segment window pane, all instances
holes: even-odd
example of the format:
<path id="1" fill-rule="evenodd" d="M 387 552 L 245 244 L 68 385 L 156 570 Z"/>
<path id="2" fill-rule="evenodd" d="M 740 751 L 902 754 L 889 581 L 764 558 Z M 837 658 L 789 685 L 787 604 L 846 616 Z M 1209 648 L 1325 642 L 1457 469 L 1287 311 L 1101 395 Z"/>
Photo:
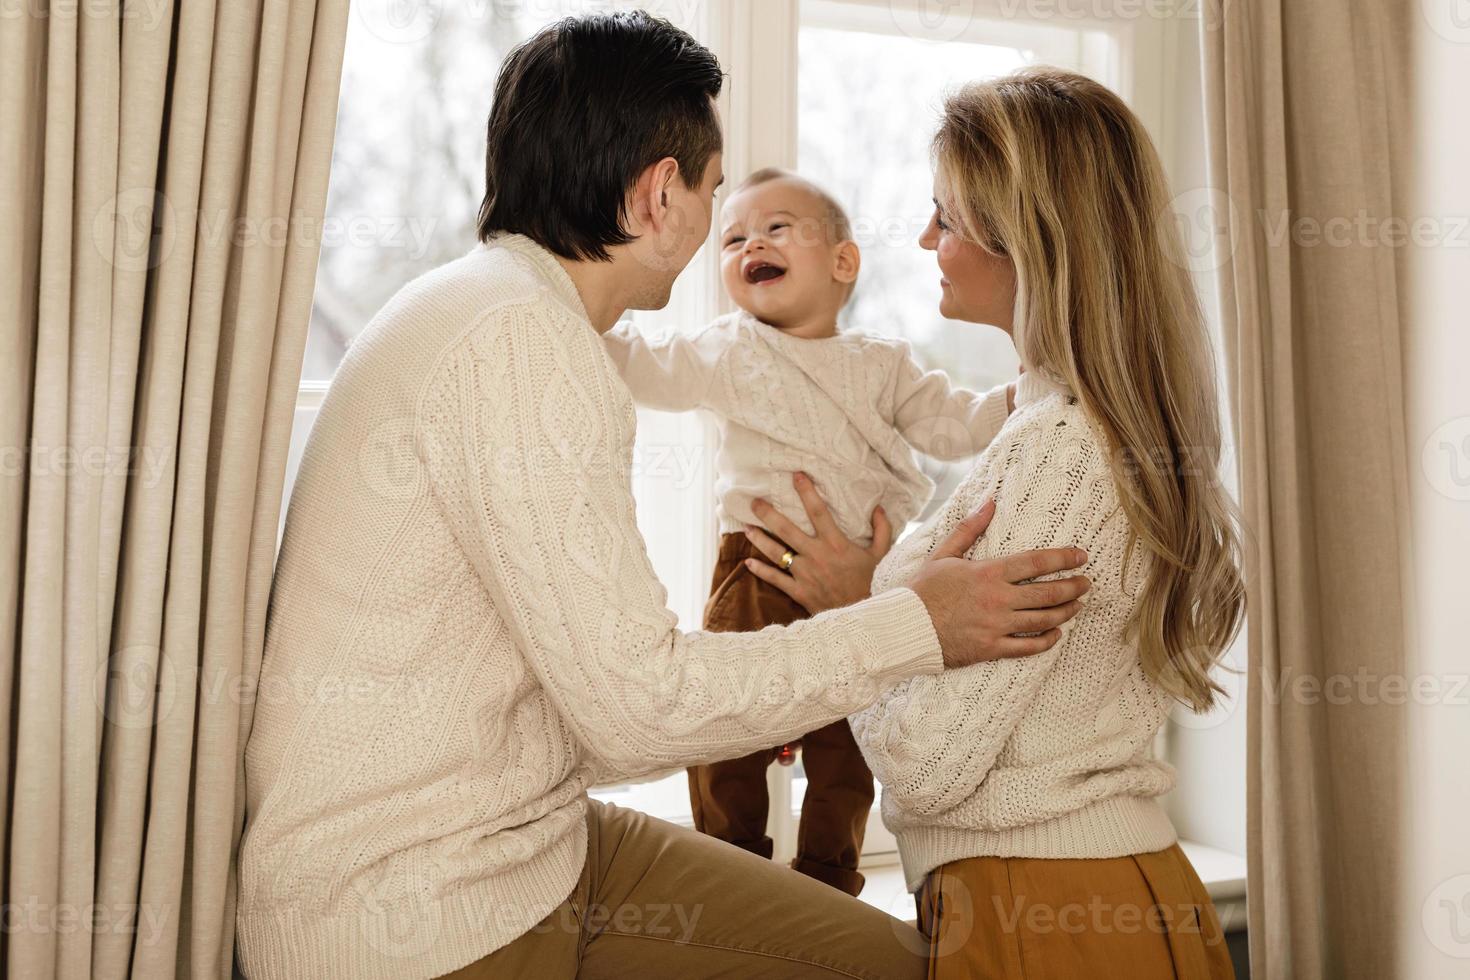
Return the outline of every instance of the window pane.
<path id="1" fill-rule="evenodd" d="M 641 811 L 659 818 L 684 825 L 693 826 L 687 774 L 683 770 L 654 781 L 597 788 L 589 791 L 590 797 Z"/>
<path id="2" fill-rule="evenodd" d="M 938 314 L 939 274 L 933 255 L 916 244 L 932 210 L 932 175 L 928 143 L 936 127 L 945 94 L 965 82 L 1004 74 L 1030 63 L 1031 55 L 1021 49 L 961 42 L 939 44 L 903 36 L 809 26 L 801 28 L 799 54 L 799 171 L 830 190 L 848 209 L 863 256 L 859 282 L 845 314 L 844 329 L 909 339 L 921 364 L 945 370 L 959 384 L 981 391 L 1015 377 L 1019 363 L 1009 338 L 996 328 L 945 320 Z M 925 470 L 940 484 L 929 509 L 939 505 L 970 466 L 966 463 L 947 466 L 926 459 Z"/>
<path id="3" fill-rule="evenodd" d="M 846 312 L 847 325 L 861 331 L 910 338 L 921 358 L 948 371 L 960 384 L 987 388 L 1013 377 L 1017 364 L 1010 341 L 997 329 L 945 321 L 938 315 L 939 276 L 933 255 L 920 249 L 916 242 L 931 213 L 932 177 L 929 147 L 945 94 L 966 82 L 1004 74 L 1028 64 L 1028 55 L 1019 49 L 966 43 L 937 44 L 901 36 L 808 27 L 801 30 L 799 73 L 799 169 L 834 193 L 848 207 L 863 254 L 861 278 Z"/>
<path id="4" fill-rule="evenodd" d="M 492 0 L 471 4 L 402 4 L 392 0 L 364 0 L 353 4 L 346 45 L 340 103 L 316 291 L 303 369 L 304 380 L 330 379 L 350 342 L 395 291 L 415 276 L 464 254 L 475 242 L 476 213 L 483 190 L 484 127 L 496 75 L 507 52 L 539 28 L 586 4 L 571 0 Z"/>

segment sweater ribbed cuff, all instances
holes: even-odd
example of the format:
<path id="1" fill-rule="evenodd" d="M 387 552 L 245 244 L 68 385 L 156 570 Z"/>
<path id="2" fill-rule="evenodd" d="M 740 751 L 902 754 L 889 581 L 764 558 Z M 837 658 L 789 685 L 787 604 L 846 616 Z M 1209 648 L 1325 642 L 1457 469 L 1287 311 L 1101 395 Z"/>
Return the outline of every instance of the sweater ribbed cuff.
<path id="1" fill-rule="evenodd" d="M 981 856 L 1062 859 L 1119 857 L 1162 850 L 1177 842 L 1177 832 L 1157 798 L 1117 795 L 1049 820 L 1017 827 L 988 830 L 950 827 L 920 826 L 901 828 L 895 834 L 909 892 L 916 892 L 931 870 L 954 861 Z"/>
<path id="2" fill-rule="evenodd" d="M 941 647 L 926 606 L 910 588 L 895 588 L 873 597 L 846 610 L 873 641 L 879 660 L 871 665 L 875 678 L 885 682 L 894 682 L 919 674 L 936 673 L 943 669 Z"/>
<path id="3" fill-rule="evenodd" d="M 576 832 L 527 862 L 495 873 L 439 899 L 412 901 L 400 906 L 383 903 L 358 913 L 328 916 L 291 908 L 254 911 L 242 908 L 237 917 L 237 945 L 243 973 L 252 980 L 293 980 L 304 977 L 332 977 L 344 980 L 414 980 L 447 974 L 478 960 L 526 933 L 559 905 L 575 887 L 585 865 L 587 848 L 585 823 Z"/>

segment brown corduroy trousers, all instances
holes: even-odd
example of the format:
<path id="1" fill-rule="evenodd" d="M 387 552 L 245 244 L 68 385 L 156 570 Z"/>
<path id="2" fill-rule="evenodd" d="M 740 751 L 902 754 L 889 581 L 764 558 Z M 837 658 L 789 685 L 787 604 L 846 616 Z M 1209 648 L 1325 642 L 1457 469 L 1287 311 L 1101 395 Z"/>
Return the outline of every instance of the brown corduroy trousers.
<path id="1" fill-rule="evenodd" d="M 1233 968 L 1217 911 L 1182 848 L 1176 845 L 1160 851 L 1106 859 L 1061 859 L 978 857 L 959 860 L 936 868 L 927 876 L 916 898 L 920 929 L 930 940 L 929 980 L 1063 978 L 1098 980 L 1234 980 Z"/>
<path id="2" fill-rule="evenodd" d="M 927 942 L 917 930 L 870 905 L 714 839 L 632 810 L 591 800 L 587 808 L 587 856 L 581 876 L 565 901 L 526 933 L 487 956 L 447 975 L 443 980 L 615 980 L 619 978 L 698 980 L 757 978 L 761 980 L 924 980 Z"/>
<path id="3" fill-rule="evenodd" d="M 799 741 L 808 786 L 803 801 L 793 868 L 851 895 L 860 893 L 865 878 L 857 871 L 868 815 L 874 799 L 874 780 L 844 719 L 808 733 Z M 769 859 L 773 854 L 773 841 L 766 831 L 769 803 L 765 772 L 779 752 L 779 746 L 736 759 L 690 768 L 688 774 L 694 825 L 700 831 Z M 726 534 L 722 539 L 703 627 L 712 632 L 749 632 L 773 625 L 785 625 L 808 617 L 806 610 L 779 590 L 755 577 L 745 566 L 745 559 L 767 560 L 740 534 Z"/>

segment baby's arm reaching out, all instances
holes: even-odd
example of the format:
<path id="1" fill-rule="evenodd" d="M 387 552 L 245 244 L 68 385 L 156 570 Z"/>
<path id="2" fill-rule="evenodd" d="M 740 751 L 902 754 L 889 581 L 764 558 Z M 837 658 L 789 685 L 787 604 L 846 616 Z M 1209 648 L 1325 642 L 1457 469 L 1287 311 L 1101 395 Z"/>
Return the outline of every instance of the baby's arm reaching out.
<path id="1" fill-rule="evenodd" d="M 979 455 L 997 435 L 1009 415 L 1008 385 L 1000 385 L 983 394 L 954 386 L 943 371 L 926 371 L 914 360 L 906 345 L 895 376 L 894 423 L 907 442 L 916 449 L 940 460 L 957 460 Z"/>
<path id="2" fill-rule="evenodd" d="M 691 334 L 677 333 L 651 340 L 642 336 L 630 322 L 623 322 L 602 335 L 604 347 L 627 385 L 636 403 L 653 409 L 676 412 L 693 410 L 702 406 L 728 339 L 715 323 Z"/>

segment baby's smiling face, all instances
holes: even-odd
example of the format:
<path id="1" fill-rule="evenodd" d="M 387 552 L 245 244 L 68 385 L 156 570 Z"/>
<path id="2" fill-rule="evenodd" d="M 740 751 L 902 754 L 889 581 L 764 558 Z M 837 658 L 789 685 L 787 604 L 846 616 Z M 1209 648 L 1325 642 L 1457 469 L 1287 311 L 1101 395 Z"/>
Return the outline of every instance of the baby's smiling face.
<path id="1" fill-rule="evenodd" d="M 847 299 L 858 270 L 858 249 L 851 240 L 842 240 L 821 197 L 799 179 L 778 178 L 737 190 L 728 198 L 722 212 L 721 265 L 723 284 L 735 304 L 765 322 L 803 336 L 828 336 L 835 331 L 836 316 Z"/>

